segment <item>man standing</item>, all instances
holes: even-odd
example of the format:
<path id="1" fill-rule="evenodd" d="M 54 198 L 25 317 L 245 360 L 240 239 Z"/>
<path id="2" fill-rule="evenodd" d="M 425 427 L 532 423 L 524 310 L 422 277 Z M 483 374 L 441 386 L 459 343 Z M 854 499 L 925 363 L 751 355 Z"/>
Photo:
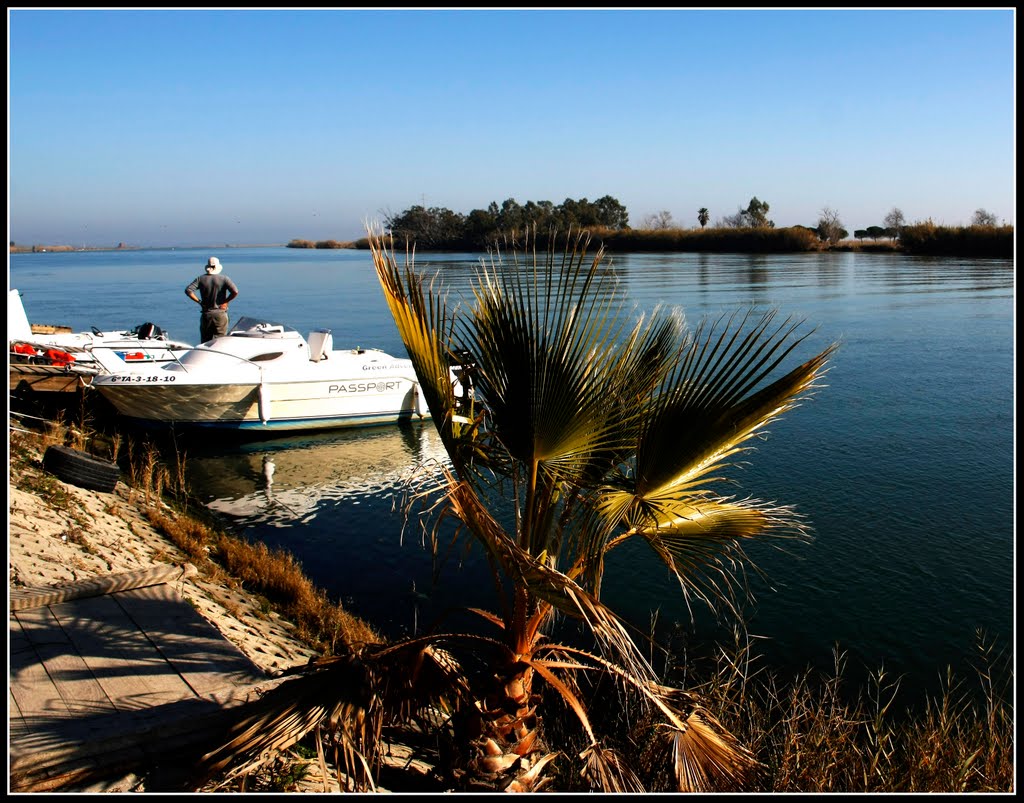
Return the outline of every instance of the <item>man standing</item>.
<path id="1" fill-rule="evenodd" d="M 202 307 L 200 327 L 200 342 L 206 342 L 216 337 L 226 335 L 228 327 L 228 304 L 238 297 L 238 288 L 228 276 L 221 273 L 222 267 L 217 257 L 210 257 L 205 267 L 205 274 L 199 276 L 186 287 L 185 294 Z"/>

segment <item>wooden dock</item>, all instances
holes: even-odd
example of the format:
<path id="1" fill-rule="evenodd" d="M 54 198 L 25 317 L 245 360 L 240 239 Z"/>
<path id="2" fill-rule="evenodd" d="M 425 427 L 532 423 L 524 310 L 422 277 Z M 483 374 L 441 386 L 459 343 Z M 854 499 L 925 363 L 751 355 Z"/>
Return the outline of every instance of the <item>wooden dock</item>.
<path id="1" fill-rule="evenodd" d="M 230 715 L 230 709 L 276 684 L 183 599 L 173 584 L 190 568 L 187 564 L 116 575 L 54 589 L 12 589 L 10 607 L 9 704 L 10 791 L 79 791 L 132 774 L 147 776 L 147 791 L 155 791 L 162 773 L 171 789 L 194 758 L 206 749 L 204 743 Z"/>
<path id="2" fill-rule="evenodd" d="M 25 392 L 29 391 L 55 393 L 76 393 L 88 386 L 93 378 L 87 373 L 70 371 L 63 367 L 56 366 L 10 363 L 9 368 L 9 392 Z"/>

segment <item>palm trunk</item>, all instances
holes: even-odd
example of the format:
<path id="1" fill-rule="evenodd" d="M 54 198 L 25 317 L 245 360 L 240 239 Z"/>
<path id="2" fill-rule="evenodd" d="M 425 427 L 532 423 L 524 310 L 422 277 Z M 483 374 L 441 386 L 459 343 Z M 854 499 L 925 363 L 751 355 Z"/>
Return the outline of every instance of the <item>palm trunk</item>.
<path id="1" fill-rule="evenodd" d="M 516 663 L 502 676 L 496 677 L 493 691 L 479 702 L 475 714 L 478 734 L 468 740 L 472 751 L 464 779 L 467 789 L 498 791 L 536 791 L 544 782 L 539 772 L 551 758 L 544 755 L 544 745 L 541 736 L 541 721 L 536 710 L 540 697 L 531 693 L 533 670 L 521 663 Z"/>
<path id="2" fill-rule="evenodd" d="M 538 708 L 540 696 L 533 693 L 534 670 L 518 657 L 532 654 L 544 616 L 531 601 L 527 589 L 520 588 L 513 592 L 511 621 L 506 623 L 507 659 L 496 666 L 491 688 L 478 702 L 472 716 L 474 722 L 466 740 L 471 748 L 465 778 L 467 788 L 500 791 L 535 791 L 543 785 L 542 768 L 554 757 L 546 754 Z"/>

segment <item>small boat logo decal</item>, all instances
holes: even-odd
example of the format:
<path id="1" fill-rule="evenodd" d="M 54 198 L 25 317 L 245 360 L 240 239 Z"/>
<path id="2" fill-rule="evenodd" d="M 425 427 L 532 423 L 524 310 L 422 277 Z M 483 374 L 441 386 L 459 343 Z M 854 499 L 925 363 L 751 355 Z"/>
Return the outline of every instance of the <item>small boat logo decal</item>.
<path id="1" fill-rule="evenodd" d="M 153 361 L 154 357 L 149 353 L 141 351 L 135 351 L 131 352 L 125 351 L 115 351 L 115 354 L 121 359 L 126 362 L 146 362 Z"/>

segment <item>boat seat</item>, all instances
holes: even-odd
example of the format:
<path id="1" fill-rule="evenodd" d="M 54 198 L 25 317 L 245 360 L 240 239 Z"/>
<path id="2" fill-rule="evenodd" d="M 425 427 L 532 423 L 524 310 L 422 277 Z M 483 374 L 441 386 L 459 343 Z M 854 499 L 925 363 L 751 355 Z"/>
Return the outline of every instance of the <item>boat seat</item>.
<path id="1" fill-rule="evenodd" d="M 333 348 L 333 338 L 330 330 L 315 330 L 310 332 L 307 342 L 309 346 L 310 360 L 314 362 L 318 362 L 322 359 L 326 359 Z"/>

